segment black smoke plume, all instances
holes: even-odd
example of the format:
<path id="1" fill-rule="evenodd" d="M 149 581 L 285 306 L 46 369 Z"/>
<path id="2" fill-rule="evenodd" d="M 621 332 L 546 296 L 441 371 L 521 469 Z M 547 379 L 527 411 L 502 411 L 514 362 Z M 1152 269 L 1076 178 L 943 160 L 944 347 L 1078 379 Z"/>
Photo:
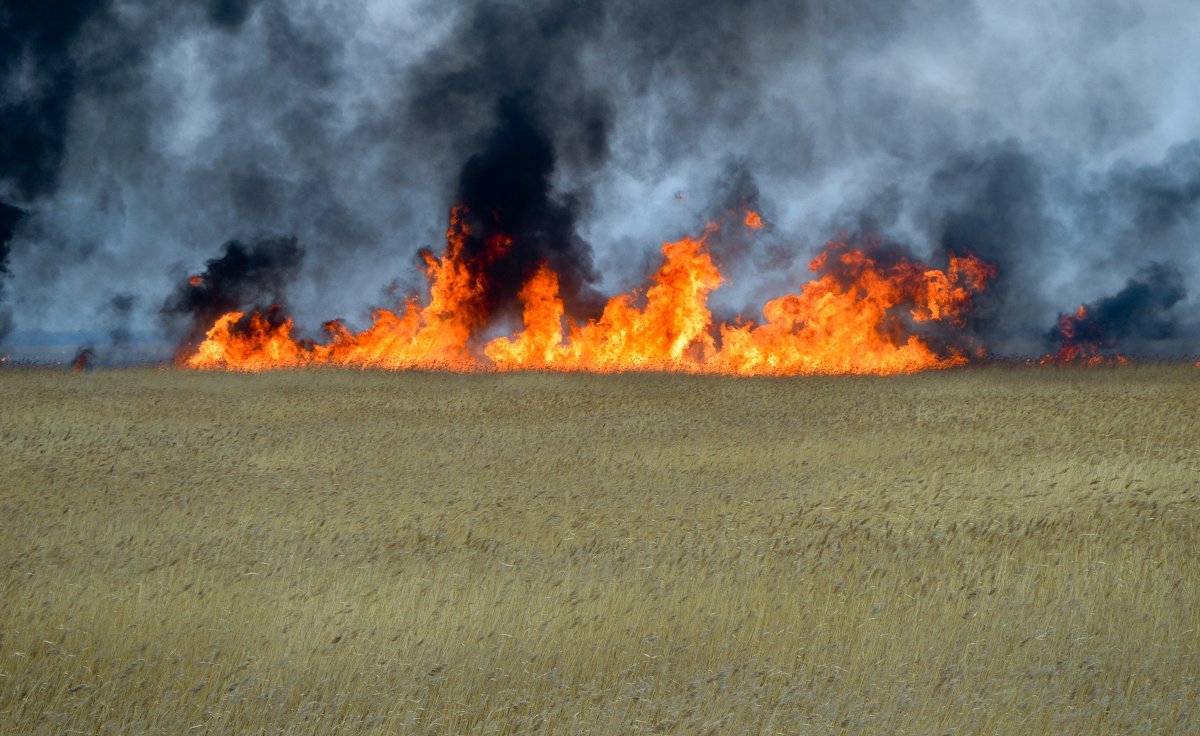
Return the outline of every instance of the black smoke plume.
<path id="1" fill-rule="evenodd" d="M 578 314 L 581 306 L 594 304 L 598 298 L 588 287 L 598 277 L 594 270 L 590 245 L 575 231 L 581 205 L 575 195 L 554 193 L 551 180 L 557 159 L 552 139 L 536 118 L 530 97 L 506 97 L 497 102 L 497 123 L 481 151 L 470 157 L 462 168 L 456 200 L 463 208 L 463 221 L 469 229 L 462 248 L 465 260 L 484 286 L 481 309 L 483 316 L 514 303 L 518 290 L 542 262 L 547 264 L 559 277 L 560 290 L 569 309 Z"/>
<path id="2" fill-rule="evenodd" d="M 5 288 L 5 280 L 10 276 L 8 265 L 10 250 L 10 243 L 15 234 L 18 222 L 22 219 L 25 213 L 21 210 L 0 201 L 0 344 L 11 330 L 11 318 L 9 314 L 2 306 Z"/>
<path id="3" fill-rule="evenodd" d="M 487 0 L 465 12 L 449 42 L 418 65 L 413 74 L 416 90 L 408 113 L 414 128 L 433 143 L 462 151 L 452 205 L 462 205 L 464 222 L 470 230 L 462 252 L 485 288 L 478 308 L 485 321 L 512 306 L 523 282 L 543 261 L 558 274 L 561 294 L 569 312 L 585 315 L 598 310 L 602 300 L 592 286 L 597 279 L 591 245 L 579 234 L 579 224 L 591 200 L 586 175 L 607 162 L 612 113 L 608 95 L 587 85 L 578 50 L 600 32 L 606 15 L 600 2 L 516 4 Z M 564 191 L 555 183 L 563 162 L 578 175 L 575 187 Z M 472 130 L 478 119 L 490 122 L 483 130 Z"/>
<path id="4" fill-rule="evenodd" d="M 47 193 L 56 187 L 64 151 L 69 115 L 81 74 L 80 68 L 69 50 L 90 19 L 108 11 L 109 0 L 47 0 L 43 2 L 6 2 L 0 13 L 0 83 L 12 91 L 0 98 L 0 182 L 5 182 L 21 197 L 27 200 Z"/>
<path id="5" fill-rule="evenodd" d="M 1186 296 L 1182 274 L 1172 265 L 1152 262 L 1146 266 L 1117 293 L 1084 305 L 1078 312 L 1060 315 L 1057 326 L 1046 334 L 1052 353 L 1066 362 L 1089 359 L 1094 356 L 1111 356 L 1120 353 L 1161 357 L 1164 353 L 1163 348 L 1180 333 L 1180 316 L 1173 310 Z"/>
<path id="6" fill-rule="evenodd" d="M 215 26 L 228 31 L 234 31 L 238 29 L 246 22 L 259 0 L 206 0 L 208 20 Z"/>
<path id="7" fill-rule="evenodd" d="M 5 2 L 0 8 L 0 196 L 18 203 L 31 214 L 50 208 L 42 224 L 53 228 L 58 204 L 52 201 L 63 185 L 75 125 L 82 106 L 111 115 L 114 121 L 92 120 L 99 133 L 99 145 L 116 150 L 127 148 L 121 155 L 137 161 L 144 152 L 154 121 L 147 98 L 152 50 L 173 32 L 188 32 L 201 16 L 223 31 L 237 31 L 250 16 L 258 0 L 193 0 L 175 5 L 144 3 L 119 4 L 109 0 L 48 0 L 36 2 Z M 34 266 L 25 277 L 39 280 L 59 273 L 62 262 L 84 261 L 97 250 L 93 239 L 78 244 L 59 236 L 53 246 L 35 253 Z M 10 205 L 0 202 L 0 249 L 0 293 L 12 241 Z M 112 179 L 101 191 L 98 210 L 111 207 Z M 10 326 L 5 313 L 0 316 L 0 339 Z M 83 151 L 84 158 L 93 158 L 97 151 Z M 193 9 L 198 5 L 204 8 L 203 17 Z"/>
<path id="8" fill-rule="evenodd" d="M 106 311 L 108 319 L 108 337 L 111 345 L 119 349 L 127 347 L 132 338 L 130 319 L 137 301 L 136 296 L 129 293 L 117 293 L 109 300 Z"/>
<path id="9" fill-rule="evenodd" d="M 71 361 L 72 370 L 77 373 L 89 371 L 94 367 L 94 363 L 96 356 L 93 346 L 84 346 L 79 349 Z"/>
<path id="10" fill-rule="evenodd" d="M 206 262 L 204 271 L 187 278 L 167 300 L 162 311 L 168 324 L 186 317 L 186 334 L 180 350 L 198 344 L 218 317 L 232 311 L 259 311 L 277 316 L 280 310 L 271 308 L 282 303 L 287 288 L 297 275 L 304 257 L 304 252 L 293 237 L 263 237 L 248 244 L 237 240 L 227 242 L 222 248 L 221 256 Z"/>

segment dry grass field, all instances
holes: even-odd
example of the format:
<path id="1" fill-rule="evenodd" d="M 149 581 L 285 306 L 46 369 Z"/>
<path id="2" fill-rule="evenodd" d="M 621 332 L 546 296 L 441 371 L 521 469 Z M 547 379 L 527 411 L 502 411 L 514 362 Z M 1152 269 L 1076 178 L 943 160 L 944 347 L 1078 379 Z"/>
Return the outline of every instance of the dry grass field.
<path id="1" fill-rule="evenodd" d="M 0 371 L 0 734 L 993 734 L 1198 733 L 1200 721 L 1200 370 L 1187 365 L 1082 370 L 991 367 L 894 378 L 725 379 L 670 376 L 444 375 L 320 371 L 247 376 L 135 370 L 83 374 L 18 370 Z"/>

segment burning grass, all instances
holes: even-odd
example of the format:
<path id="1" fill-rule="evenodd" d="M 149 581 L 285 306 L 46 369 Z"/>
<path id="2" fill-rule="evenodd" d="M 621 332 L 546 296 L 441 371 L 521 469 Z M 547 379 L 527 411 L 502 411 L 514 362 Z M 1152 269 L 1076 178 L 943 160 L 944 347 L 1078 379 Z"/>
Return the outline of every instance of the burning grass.
<path id="1" fill-rule="evenodd" d="M 1200 500 L 1200 406 L 1194 366 L 1146 366 L 1118 369 L 983 368 L 906 376 L 749 380 L 689 376 L 481 375 L 315 371 L 238 375 L 146 370 L 94 374 L 0 371 L 0 464 L 5 470 L 0 499 L 0 732 L 29 734 L 96 733 L 1031 733 L 1192 732 L 1200 728 Z"/>
<path id="2" fill-rule="evenodd" d="M 945 271 L 913 260 L 873 243 L 865 249 L 832 242 L 809 264 L 816 277 L 797 292 L 772 299 L 763 306 L 763 323 L 715 324 L 707 297 L 725 281 L 706 241 L 721 228 L 711 223 L 701 236 L 662 244 L 663 259 L 648 288 L 612 297 L 597 318 L 578 321 L 567 313 L 558 274 L 544 261 L 522 279 L 516 298 L 522 305 L 522 329 L 510 338 L 496 337 L 479 349 L 480 332 L 490 325 L 498 281 L 488 272 L 510 257 L 513 239 L 504 235 L 487 238 L 482 254 L 468 254 L 473 230 L 465 223 L 466 209 L 454 208 L 442 257 L 424 253 L 429 293 L 427 304 L 412 296 L 401 311 L 375 310 L 372 326 L 356 334 L 337 319 L 325 324 L 326 342 L 296 339 L 294 322 L 278 304 L 266 312 L 227 311 L 209 327 L 204 321 L 212 310 L 202 309 L 192 333 L 205 335 L 199 345 L 185 344 L 177 357 L 180 366 L 208 370 L 260 371 L 305 367 L 336 367 L 609 373 L 654 371 L 752 376 L 792 376 L 802 374 L 897 374 L 966 364 L 969 352 L 982 356 L 985 351 L 964 334 L 935 350 L 917 329 L 917 325 L 964 328 L 978 295 L 996 275 L 996 267 L 972 256 L 949 256 Z M 204 305 L 229 301 L 215 283 L 232 280 L 196 275 L 178 297 L 179 304 Z M 240 248 L 208 264 L 216 274 L 234 270 L 227 262 L 242 260 Z M 762 229 L 760 216 L 747 210 L 746 228 Z"/>

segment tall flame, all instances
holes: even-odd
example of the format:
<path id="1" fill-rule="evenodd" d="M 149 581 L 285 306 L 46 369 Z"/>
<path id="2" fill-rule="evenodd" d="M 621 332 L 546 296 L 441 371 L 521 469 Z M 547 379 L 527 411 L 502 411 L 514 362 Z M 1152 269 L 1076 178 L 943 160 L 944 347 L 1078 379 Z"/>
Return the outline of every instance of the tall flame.
<path id="1" fill-rule="evenodd" d="M 969 360 L 962 350 L 937 350 L 916 332 L 922 322 L 963 327 L 975 297 L 995 275 L 995 268 L 973 256 L 953 256 L 944 271 L 903 258 L 882 259 L 842 243 L 832 243 L 809 264 L 818 277 L 795 292 L 766 302 L 761 323 L 714 324 L 707 297 L 724 282 L 706 242 L 715 225 L 698 237 L 663 244 L 663 262 L 646 290 L 613 296 L 597 318 L 576 324 L 565 312 L 557 274 L 543 262 L 519 289 L 523 328 L 512 336 L 493 339 L 478 350 L 472 340 L 487 323 L 481 301 L 485 277 L 462 257 L 467 230 L 457 209 L 452 217 L 442 257 L 424 256 L 430 295 L 426 304 L 410 298 L 403 311 L 376 310 L 371 326 L 356 334 L 338 321 L 326 323 L 327 343 L 312 343 L 294 339 L 292 320 L 234 311 L 219 318 L 184 364 L 191 368 L 250 370 L 318 365 L 464 370 L 540 370 L 589 372 L 668 371 L 746 375 L 785 375 L 827 373 L 896 373 L 950 367 Z M 488 245 L 502 251 L 507 242 Z"/>
<path id="2" fill-rule="evenodd" d="M 524 307 L 524 330 L 514 338 L 499 338 L 489 343 L 484 350 L 499 371 L 535 368 L 569 371 L 613 372 L 620 371 L 672 371 L 705 372 L 716 351 L 711 333 L 712 316 L 707 307 L 707 295 L 721 284 L 721 276 L 701 239 L 686 238 L 663 246 L 664 263 L 652 278 L 653 284 L 646 292 L 641 307 L 635 294 L 618 295 L 609 301 L 600 317 L 581 326 L 572 325 L 568 338 L 563 341 L 561 325 L 563 309 L 555 276 L 543 265 L 519 295 Z"/>

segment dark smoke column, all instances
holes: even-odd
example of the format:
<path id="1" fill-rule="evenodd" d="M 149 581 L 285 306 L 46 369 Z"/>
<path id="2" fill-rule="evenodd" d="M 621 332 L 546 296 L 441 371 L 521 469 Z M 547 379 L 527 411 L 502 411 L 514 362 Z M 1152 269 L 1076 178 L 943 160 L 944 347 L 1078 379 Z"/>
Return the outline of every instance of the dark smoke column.
<path id="1" fill-rule="evenodd" d="M 15 234 L 17 224 L 24 215 L 23 211 L 0 201 L 0 306 L 3 302 L 5 281 L 9 275 L 8 264 L 10 249 L 10 244 Z M 7 311 L 0 307 L 0 344 L 12 329 L 11 319 Z"/>
<path id="2" fill-rule="evenodd" d="M 515 302 L 518 290 L 543 261 L 556 271 L 567 308 L 576 314 L 594 300 L 588 287 L 596 280 L 591 248 L 575 230 L 580 214 L 580 202 L 571 195 L 555 196 L 551 182 L 556 160 L 552 139 L 536 117 L 531 96 L 522 95 L 500 99 L 497 105 L 497 122 L 482 150 L 469 158 L 461 170 L 457 200 L 464 209 L 463 219 L 469 230 L 464 242 L 463 256 L 484 288 L 479 311 L 485 318 Z"/>
<path id="3" fill-rule="evenodd" d="M 4 296 L 4 282 L 9 276 L 8 261 L 17 223 L 24 213 L 8 202 L 29 203 L 53 191 L 57 186 L 64 153 L 70 109 L 79 83 L 80 71 L 69 53 L 71 46 L 90 19 L 108 10 L 108 0 L 49 0 L 33 2 L 18 1 L 0 5 L 0 302 Z M 13 327 L 8 313 L 0 310 L 0 341 Z"/>
<path id="4" fill-rule="evenodd" d="M 511 311 L 523 282 L 543 261 L 559 275 L 561 294 L 569 314 L 597 313 L 603 301 L 591 285 L 597 281 L 591 246 L 578 232 L 590 198 L 588 175 L 607 163 L 613 112 L 609 91 L 590 84 L 584 51 L 595 46 L 611 19 L 609 4 L 587 0 L 582 2 L 481 0 L 465 4 L 446 40 L 412 67 L 409 80 L 412 93 L 406 101 L 407 132 L 422 151 L 448 151 L 444 170 L 458 173 L 447 188 L 447 207 L 461 206 L 469 234 L 462 254 L 483 292 L 476 307 L 482 324 Z M 569 192 L 556 187 L 564 178 L 573 181 Z"/>
<path id="5" fill-rule="evenodd" d="M 1058 325 L 1047 334 L 1053 361 L 1062 363 L 1100 361 L 1113 358 L 1119 353 L 1153 357 L 1173 357 L 1174 342 L 1180 331 L 1180 319 L 1173 309 L 1187 297 L 1182 275 L 1175 267 L 1160 263 L 1151 263 L 1141 269 L 1136 278 L 1130 278 L 1119 292 L 1082 306 L 1074 313 L 1060 315 Z"/>

